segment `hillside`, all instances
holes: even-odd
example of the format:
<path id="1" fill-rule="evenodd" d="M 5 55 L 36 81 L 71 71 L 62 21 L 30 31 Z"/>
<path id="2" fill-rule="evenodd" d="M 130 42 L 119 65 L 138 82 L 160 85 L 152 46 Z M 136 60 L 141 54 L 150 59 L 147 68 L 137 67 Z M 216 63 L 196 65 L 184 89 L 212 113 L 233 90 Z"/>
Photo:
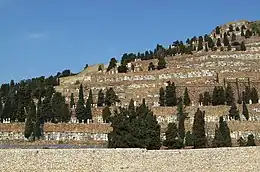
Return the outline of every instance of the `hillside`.
<path id="1" fill-rule="evenodd" d="M 80 84 L 83 84 L 86 98 L 90 89 L 92 89 L 95 102 L 97 101 L 97 94 L 100 89 L 104 90 L 107 88 L 113 87 L 120 99 L 122 105 L 127 104 L 132 97 L 138 104 L 144 97 L 150 105 L 158 106 L 159 89 L 166 86 L 167 81 L 174 82 L 177 87 L 177 97 L 182 96 L 185 88 L 188 88 L 193 104 L 198 105 L 199 94 L 203 93 L 206 90 L 212 92 L 214 87 L 219 85 L 224 87 L 229 82 L 234 83 L 239 82 L 239 88 L 233 84 L 235 94 L 237 89 L 244 90 L 246 85 L 250 84 L 259 91 L 259 79 L 260 47 L 259 26 L 258 22 L 240 21 L 236 21 L 225 24 L 216 28 L 207 36 L 203 36 L 202 49 L 199 51 L 200 37 L 189 39 L 190 43 L 182 45 L 187 48 L 192 46 L 192 53 L 178 52 L 173 54 L 169 53 L 177 49 L 181 49 L 182 44 L 176 46 L 176 42 L 168 48 L 164 49 L 163 53 L 155 52 L 152 58 L 147 60 L 143 60 L 139 58 L 128 60 L 122 61 L 116 65 L 118 66 L 107 71 L 108 65 L 102 65 L 103 71 L 98 71 L 99 65 L 94 65 L 89 67 L 85 70 L 74 76 L 60 78 L 60 84 L 54 88 L 66 97 L 68 103 L 72 92 L 77 99 L 77 92 Z M 148 71 L 148 67 L 151 62 L 156 66 L 161 55 L 165 55 L 166 68 L 159 70 L 156 69 Z M 124 61 L 128 69 L 126 73 L 118 73 L 118 67 L 123 65 Z M 223 44 L 226 34 L 229 41 L 228 47 Z M 214 43 L 213 48 L 209 48 L 209 36 Z M 246 45 L 246 51 L 240 49 L 242 42 Z M 219 38 L 221 45 L 217 46 Z M 241 36 L 242 30 L 245 36 Z M 238 98 L 238 93 L 234 95 Z M 159 57 L 154 56 L 158 53 Z M 236 38 L 232 38 L 234 34 Z"/>

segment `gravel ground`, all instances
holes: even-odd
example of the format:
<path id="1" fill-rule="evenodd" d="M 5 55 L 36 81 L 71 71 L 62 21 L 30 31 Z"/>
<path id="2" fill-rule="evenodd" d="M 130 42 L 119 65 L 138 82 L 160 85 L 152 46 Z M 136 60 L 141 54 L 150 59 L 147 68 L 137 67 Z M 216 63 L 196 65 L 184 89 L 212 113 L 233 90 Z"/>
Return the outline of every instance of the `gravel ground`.
<path id="1" fill-rule="evenodd" d="M 259 171 L 260 167 L 260 147 L 247 147 L 243 148 L 223 148 L 211 149 L 189 150 L 167 150 L 149 151 L 141 149 L 0 149 L 0 156 L 1 161 L 0 166 L 0 171 L 11 172 L 20 171 L 26 171 L 30 172 L 37 171 L 70 171 L 74 172 L 78 171 L 91 172 L 157 172 L 171 172 L 175 171 L 180 172 L 191 172 L 195 171 L 204 172 L 250 172 Z"/>

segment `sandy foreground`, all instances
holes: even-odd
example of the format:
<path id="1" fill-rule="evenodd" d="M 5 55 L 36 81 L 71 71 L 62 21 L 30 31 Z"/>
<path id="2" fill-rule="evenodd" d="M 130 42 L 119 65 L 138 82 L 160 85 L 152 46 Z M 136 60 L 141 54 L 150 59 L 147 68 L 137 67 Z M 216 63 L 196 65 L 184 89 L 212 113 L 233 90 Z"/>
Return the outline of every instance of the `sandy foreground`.
<path id="1" fill-rule="evenodd" d="M 216 171 L 221 172 L 245 172 L 260 171 L 260 147 L 248 147 L 238 148 L 226 148 L 191 150 L 163 150 L 149 151 L 142 149 L 0 149 L 0 171 L 11 172 L 20 171 L 70 171 L 74 172 L 78 171 L 91 172 L 156 172 L 189 172 L 193 171 L 206 172 L 212 172 Z"/>

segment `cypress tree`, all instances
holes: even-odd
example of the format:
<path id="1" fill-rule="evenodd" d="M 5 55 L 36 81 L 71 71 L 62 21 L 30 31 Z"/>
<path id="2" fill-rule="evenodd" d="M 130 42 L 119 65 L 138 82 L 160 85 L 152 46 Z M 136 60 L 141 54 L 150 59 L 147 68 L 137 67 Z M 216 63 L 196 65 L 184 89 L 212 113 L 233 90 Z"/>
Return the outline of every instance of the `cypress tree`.
<path id="1" fill-rule="evenodd" d="M 203 103 L 202 104 L 204 105 L 203 101 L 204 103 L 204 99 L 203 94 L 200 93 L 199 96 L 199 104 Z"/>
<path id="2" fill-rule="evenodd" d="M 243 100 L 243 109 L 242 113 L 246 119 L 247 121 L 249 118 L 249 113 L 245 102 Z"/>
<path id="3" fill-rule="evenodd" d="M 235 33 L 232 33 L 231 41 L 234 42 L 236 39 L 236 37 Z"/>
<path id="4" fill-rule="evenodd" d="M 229 111 L 229 118 L 231 119 L 240 120 L 239 111 L 237 108 L 236 104 L 233 102 Z"/>
<path id="5" fill-rule="evenodd" d="M 34 131 L 33 131 L 35 139 L 40 139 L 42 133 L 41 132 L 40 124 L 41 114 L 41 97 L 38 101 L 37 105 L 36 118 L 35 124 L 34 127 Z"/>
<path id="6" fill-rule="evenodd" d="M 103 108 L 102 113 L 102 117 L 104 122 L 106 123 L 110 122 L 111 114 L 110 110 L 108 106 L 107 106 Z"/>
<path id="7" fill-rule="evenodd" d="M 217 47 L 221 47 L 221 41 L 219 37 L 217 40 L 216 46 L 217 44 Z"/>
<path id="8" fill-rule="evenodd" d="M 172 84 L 169 80 L 167 87 L 166 85 L 165 98 L 166 99 L 165 102 L 166 106 L 176 106 L 177 104 L 176 92 L 176 88 L 174 82 Z"/>
<path id="9" fill-rule="evenodd" d="M 102 65 L 99 65 L 98 70 L 98 71 L 102 71 L 103 70 Z"/>
<path id="10" fill-rule="evenodd" d="M 86 124 L 87 120 L 92 120 L 92 113 L 91 106 L 92 108 L 91 103 L 92 100 L 88 98 L 86 103 L 85 114 L 84 121 Z"/>
<path id="11" fill-rule="evenodd" d="M 205 106 L 209 106 L 211 102 L 211 97 L 210 93 L 206 91 L 205 93 L 204 91 L 204 95 L 203 104 Z"/>
<path id="12" fill-rule="evenodd" d="M 190 106 L 191 101 L 189 95 L 187 87 L 185 88 L 184 97 L 184 105 L 186 106 Z"/>
<path id="13" fill-rule="evenodd" d="M 227 33 L 225 31 L 223 41 L 224 46 L 228 46 L 229 44 L 229 40 L 227 36 Z"/>
<path id="14" fill-rule="evenodd" d="M 182 140 L 184 140 L 185 134 L 185 129 L 184 122 L 187 117 L 187 114 L 184 112 L 183 107 L 183 102 L 181 98 L 180 99 L 178 103 L 177 109 L 178 123 L 178 127 L 179 135 Z"/>
<path id="15" fill-rule="evenodd" d="M 235 101 L 234 96 L 234 94 L 231 86 L 229 82 L 228 84 L 225 92 L 226 101 L 228 106 L 231 106 L 234 101 Z"/>
<path id="16" fill-rule="evenodd" d="M 246 51 L 246 47 L 244 41 L 242 41 L 240 45 L 240 51 Z"/>
<path id="17" fill-rule="evenodd" d="M 256 90 L 254 86 L 251 90 L 251 99 L 253 104 L 259 103 L 258 102 L 259 99 L 257 90 Z"/>
<path id="18" fill-rule="evenodd" d="M 165 106 L 165 92 L 163 87 L 161 87 L 159 91 L 159 102 L 160 106 Z"/>
<path id="19" fill-rule="evenodd" d="M 72 108 L 75 104 L 74 98 L 74 94 L 72 93 L 71 92 L 70 101 L 70 108 Z"/>
<path id="20" fill-rule="evenodd" d="M 88 99 L 91 106 L 93 105 L 93 99 L 92 90 L 90 88 Z"/>
<path id="21" fill-rule="evenodd" d="M 193 146 L 194 144 L 194 140 L 193 136 L 189 130 L 186 134 L 185 141 L 185 146 Z"/>
<path id="22" fill-rule="evenodd" d="M 29 105 L 29 111 L 27 115 L 27 120 L 26 118 L 25 127 L 24 134 L 25 138 L 29 139 L 29 137 L 33 134 L 36 117 L 36 108 L 34 103 L 31 99 L 31 101 Z"/>
<path id="23" fill-rule="evenodd" d="M 248 135 L 247 147 L 248 146 L 256 146 L 254 136 L 255 135 L 252 134 Z"/>
<path id="24" fill-rule="evenodd" d="M 243 38 L 245 35 L 243 29 L 242 28 L 240 36 L 241 35 Z"/>
<path id="25" fill-rule="evenodd" d="M 102 90 L 102 88 L 98 93 L 98 100 L 97 105 L 98 107 L 102 107 L 104 105 L 105 101 L 105 96 Z"/>
<path id="26" fill-rule="evenodd" d="M 216 34 L 220 34 L 220 27 L 218 26 L 215 28 Z"/>
<path id="27" fill-rule="evenodd" d="M 76 108 L 75 110 L 76 114 L 78 120 L 81 121 L 84 119 L 85 112 L 84 99 L 83 87 L 81 83 L 79 91 L 79 97 Z"/>
<path id="28" fill-rule="evenodd" d="M 0 94 L 0 122 L 2 122 L 2 117 L 3 107 L 2 98 Z"/>
<path id="29" fill-rule="evenodd" d="M 218 102 L 219 104 L 218 95 L 218 87 L 215 86 L 213 91 L 212 100 L 212 105 L 215 106 L 219 105 Z"/>
<path id="30" fill-rule="evenodd" d="M 205 132 L 205 118 L 204 120 L 205 114 L 205 110 L 204 112 L 200 111 L 199 107 L 197 110 L 197 111 L 194 116 L 194 121 L 192 129 L 192 133 L 194 137 L 194 148 L 202 148 L 206 147 L 207 142 Z"/>
<path id="31" fill-rule="evenodd" d="M 163 144 L 163 145 L 168 147 L 170 149 L 179 149 L 183 147 L 183 142 L 178 133 L 177 125 L 174 123 L 169 123 L 167 129 L 166 134 L 165 132 L 166 138 L 166 139 Z"/>
<path id="32" fill-rule="evenodd" d="M 218 102 L 219 100 L 218 105 L 225 105 L 226 100 L 225 93 L 225 92 L 222 86 L 221 85 L 218 89 Z"/>
<path id="33" fill-rule="evenodd" d="M 215 136 L 213 142 L 214 143 L 216 147 L 231 147 L 232 145 L 230 134 L 230 131 L 228 126 L 226 122 L 226 121 L 223 120 L 223 116 L 221 116 L 219 120 L 219 129 L 217 126 L 215 132 Z"/>
<path id="34" fill-rule="evenodd" d="M 199 36 L 198 48 L 197 51 L 199 51 L 203 49 L 203 37 L 201 36 Z"/>
<path id="35" fill-rule="evenodd" d="M 148 67 L 148 71 L 155 70 L 155 67 L 153 63 L 151 62 L 150 62 Z"/>
<path id="36" fill-rule="evenodd" d="M 107 88 L 105 99 L 105 104 L 108 106 L 110 106 L 117 102 L 121 102 L 120 101 L 118 97 L 114 91 L 113 88 L 109 88 L 108 90 Z"/>
<path id="37" fill-rule="evenodd" d="M 157 68 L 159 70 L 166 68 L 166 62 L 164 57 L 160 57 L 159 60 Z"/>

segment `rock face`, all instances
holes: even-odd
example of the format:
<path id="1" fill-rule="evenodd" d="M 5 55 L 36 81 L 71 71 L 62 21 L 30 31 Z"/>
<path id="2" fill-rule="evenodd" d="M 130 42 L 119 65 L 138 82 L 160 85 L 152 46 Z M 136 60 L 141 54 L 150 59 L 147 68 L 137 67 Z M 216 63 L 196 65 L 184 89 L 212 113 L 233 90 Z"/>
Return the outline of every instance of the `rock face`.
<path id="1" fill-rule="evenodd" d="M 185 172 L 189 171 L 212 172 L 243 172 L 247 171 L 254 172 L 258 172 L 260 167 L 260 151 L 259 147 L 245 147 L 241 148 L 228 148 L 185 150 L 167 150 L 149 151 L 142 149 L 38 149 L 2 149 L 0 152 L 0 156 L 1 162 L 0 167 L 1 171 L 25 171 L 68 171 L 79 172 L 83 171 L 100 172 L 149 172 L 172 171 Z"/>

